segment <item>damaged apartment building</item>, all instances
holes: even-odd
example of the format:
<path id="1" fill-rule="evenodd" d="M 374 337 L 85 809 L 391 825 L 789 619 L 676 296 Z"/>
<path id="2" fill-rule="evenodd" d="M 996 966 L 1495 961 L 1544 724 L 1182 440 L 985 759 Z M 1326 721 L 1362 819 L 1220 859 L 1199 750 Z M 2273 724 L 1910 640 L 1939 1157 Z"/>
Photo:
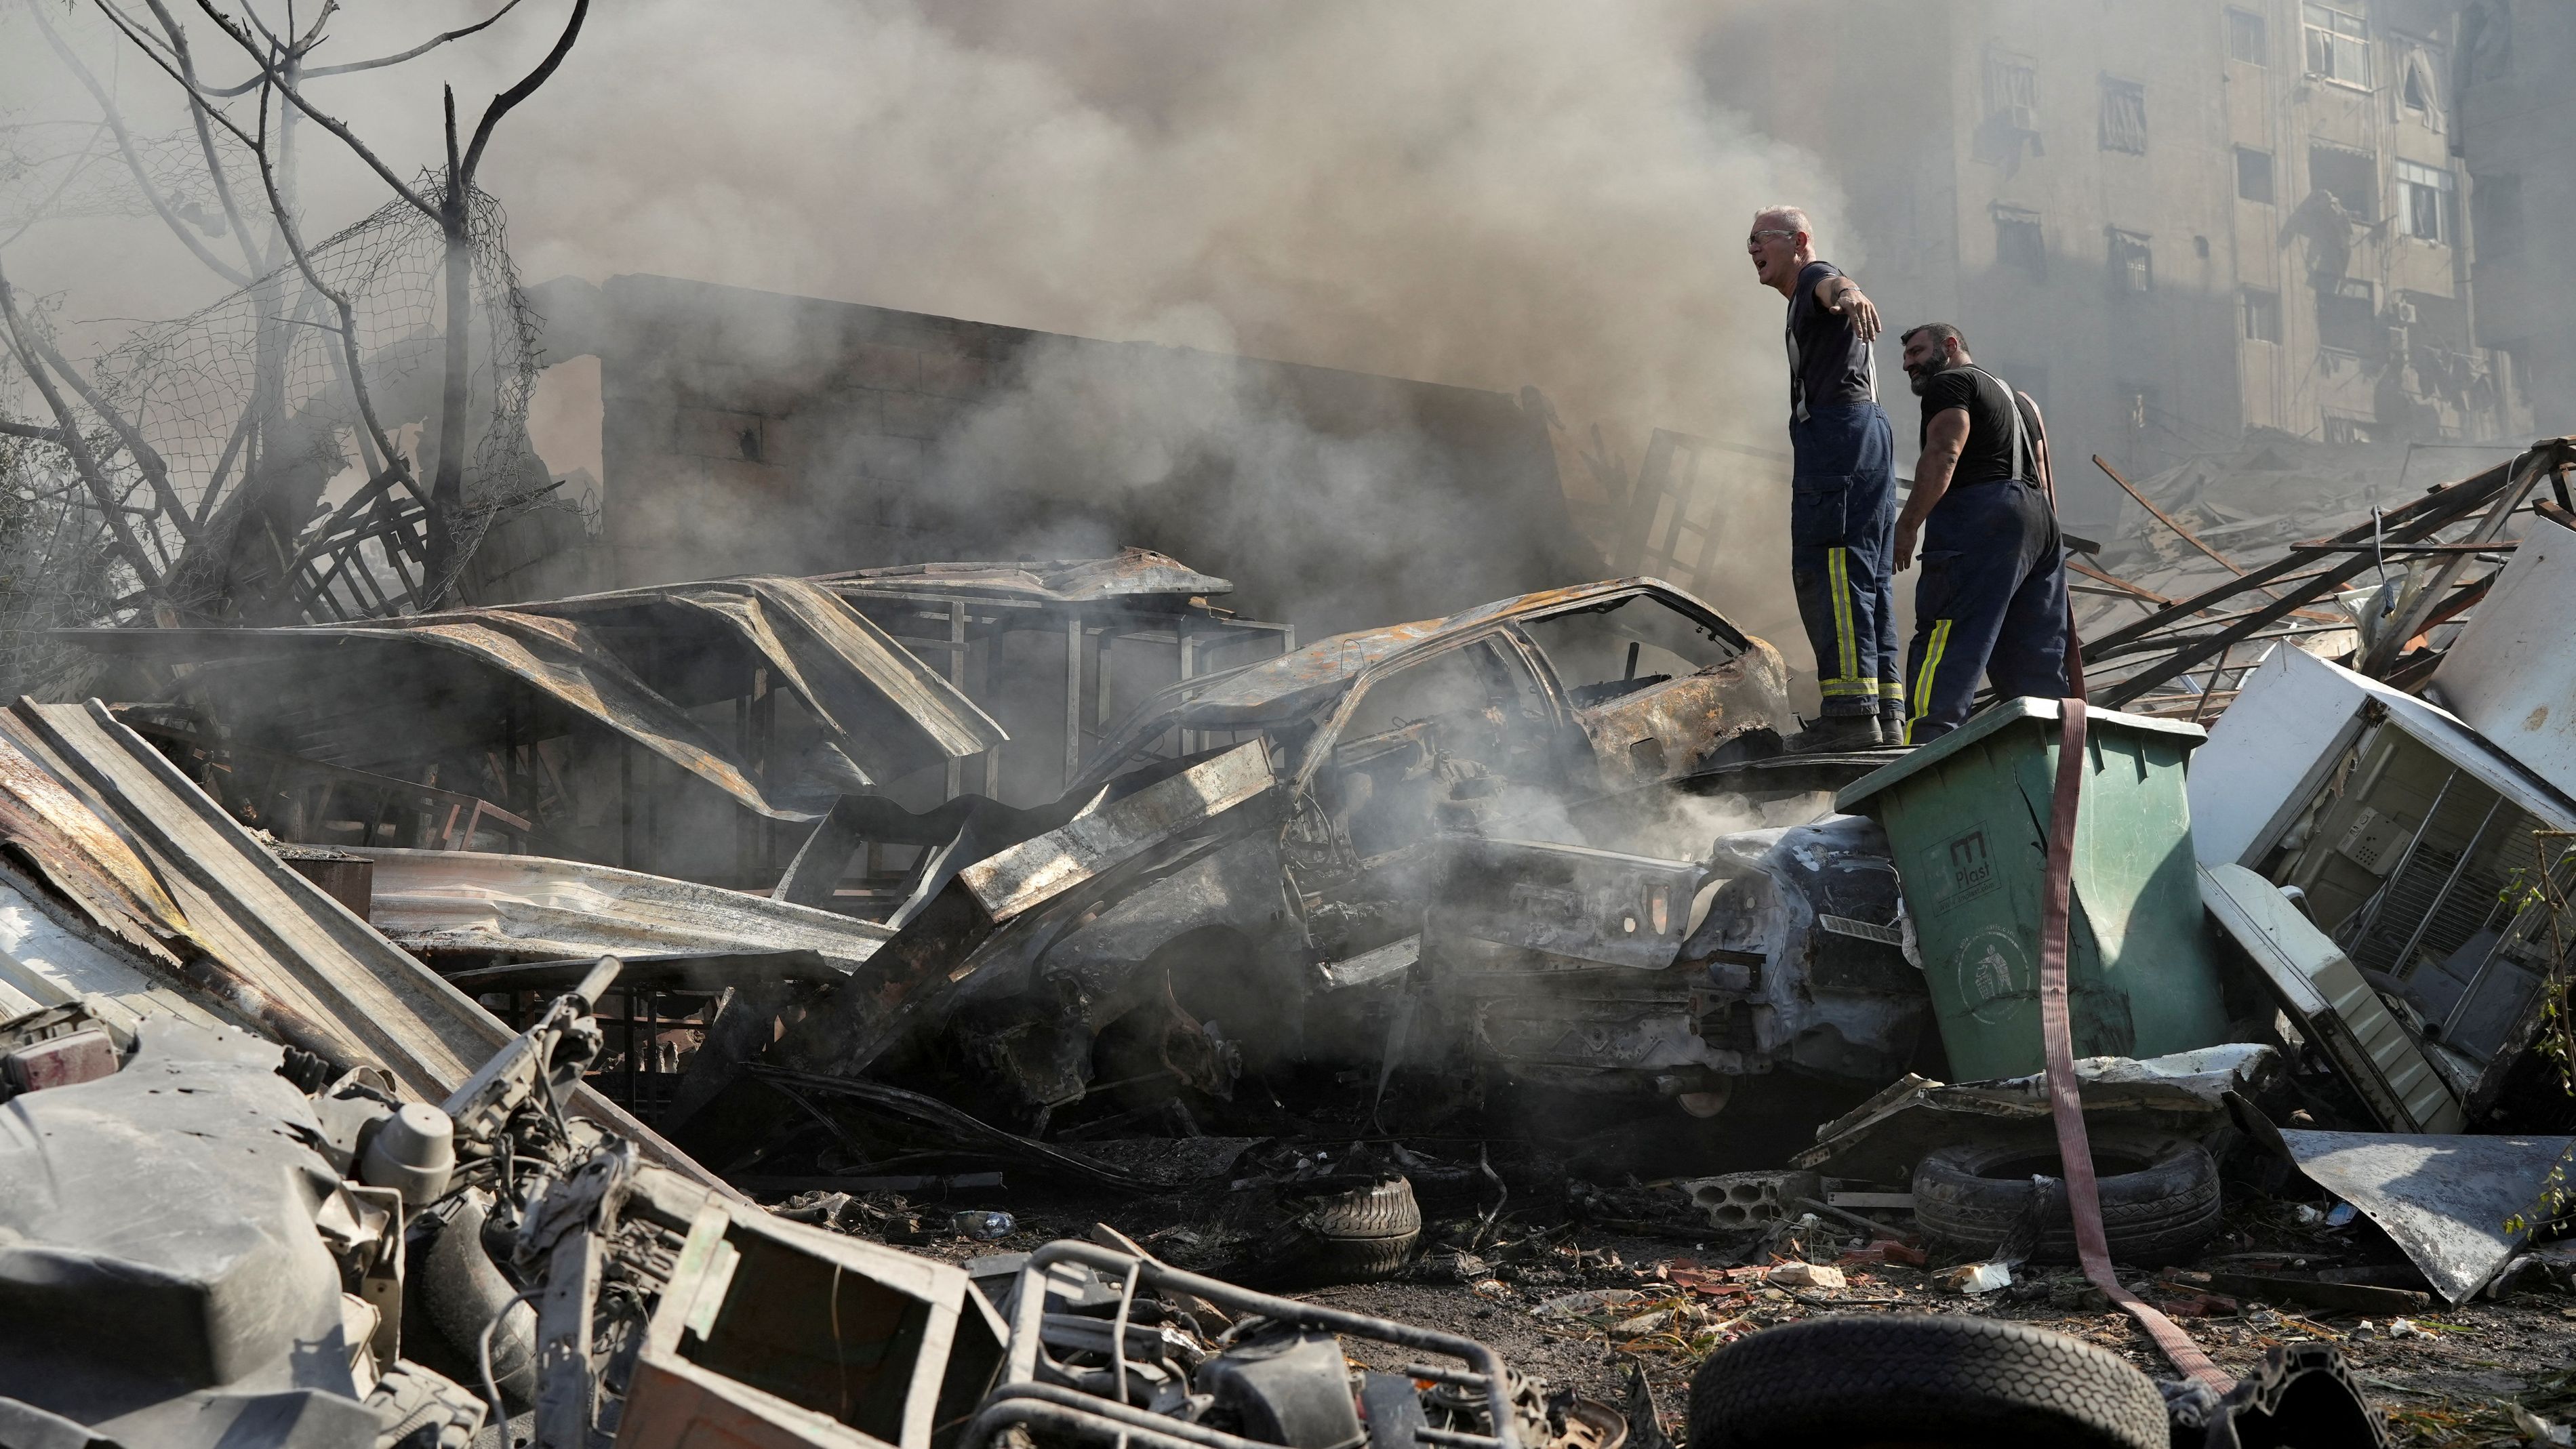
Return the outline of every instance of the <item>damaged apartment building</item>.
<path id="1" fill-rule="evenodd" d="M 2554 259 L 2573 211 L 2562 168 L 2537 164 L 2563 151 L 2565 109 L 2513 103 L 2555 83 L 2530 56 L 2570 24 L 2563 7 L 2502 0 L 2203 0 L 2087 5 L 2081 25 L 2045 0 L 1935 6 L 1848 0 L 1739 19 L 1735 44 L 1711 48 L 1715 87 L 1758 117 L 1797 117 L 1795 141 L 1824 157 L 1842 181 L 1854 235 L 1820 238 L 1823 256 L 1850 258 L 1895 327 L 1948 319 L 1964 329 L 1981 363 L 2037 399 L 2072 459 L 2097 450 L 2135 479 L 2267 429 L 2326 444 L 2453 443 L 2527 439 L 2534 400 L 2570 383 L 2548 316 L 2555 288 L 2520 284 Z M 2108 518 L 2118 498 L 2106 480 L 2069 465 L 2057 471 L 2076 520 Z M 1789 105 L 1794 96 L 1867 84 L 1872 105 Z M 1803 43 L 1827 14 L 1839 33 L 1871 38 L 1861 49 Z"/>

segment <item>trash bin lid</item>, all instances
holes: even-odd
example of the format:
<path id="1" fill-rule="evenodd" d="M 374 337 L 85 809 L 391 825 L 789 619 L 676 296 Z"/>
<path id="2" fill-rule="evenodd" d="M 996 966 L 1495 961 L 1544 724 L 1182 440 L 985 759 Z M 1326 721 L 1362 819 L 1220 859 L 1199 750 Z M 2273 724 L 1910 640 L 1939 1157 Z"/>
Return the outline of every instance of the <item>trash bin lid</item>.
<path id="1" fill-rule="evenodd" d="M 1975 714 L 1956 730 L 1843 788 L 1835 795 L 1835 810 L 1844 813 L 1865 813 L 1864 804 L 1873 796 L 2023 720 L 2057 721 L 2061 715 L 2060 700 L 2040 697 L 2019 697 L 1998 702 Z M 2103 709 L 2087 709 L 2087 731 L 2106 730 L 2168 735 L 2182 742 L 2181 748 L 2190 749 L 2209 738 L 2206 729 L 2188 722 L 2154 718 Z"/>

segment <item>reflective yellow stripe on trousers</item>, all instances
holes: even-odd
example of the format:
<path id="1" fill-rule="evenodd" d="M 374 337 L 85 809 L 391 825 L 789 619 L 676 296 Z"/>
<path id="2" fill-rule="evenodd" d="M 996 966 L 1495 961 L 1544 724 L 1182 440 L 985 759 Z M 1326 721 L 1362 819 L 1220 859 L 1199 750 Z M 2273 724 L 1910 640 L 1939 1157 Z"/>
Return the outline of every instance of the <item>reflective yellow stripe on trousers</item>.
<path id="1" fill-rule="evenodd" d="M 1915 681 L 1914 704 L 1907 721 L 1904 744 L 1914 744 L 1915 725 L 1928 714 L 1933 686 L 1952 626 L 1953 620 L 1944 618 L 1937 620 L 1928 638 L 1924 660 Z"/>

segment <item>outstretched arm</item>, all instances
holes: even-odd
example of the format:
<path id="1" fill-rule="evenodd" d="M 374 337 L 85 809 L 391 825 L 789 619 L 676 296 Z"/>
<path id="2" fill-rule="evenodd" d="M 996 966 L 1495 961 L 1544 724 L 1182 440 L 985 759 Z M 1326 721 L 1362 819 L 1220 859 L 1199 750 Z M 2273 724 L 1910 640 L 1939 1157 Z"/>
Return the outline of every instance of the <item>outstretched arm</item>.
<path id="1" fill-rule="evenodd" d="M 1836 275 L 1823 278 L 1814 289 L 1815 300 L 1828 311 L 1851 319 L 1862 342 L 1872 342 L 1880 330 L 1880 320 L 1876 307 L 1849 276 Z"/>

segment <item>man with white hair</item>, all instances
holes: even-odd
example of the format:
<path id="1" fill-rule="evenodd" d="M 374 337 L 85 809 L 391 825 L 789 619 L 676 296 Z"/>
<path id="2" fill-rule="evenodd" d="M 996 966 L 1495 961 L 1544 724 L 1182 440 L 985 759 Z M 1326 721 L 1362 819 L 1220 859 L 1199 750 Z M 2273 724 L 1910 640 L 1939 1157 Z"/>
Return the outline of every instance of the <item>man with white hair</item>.
<path id="1" fill-rule="evenodd" d="M 1756 213 L 1747 247 L 1761 283 L 1786 295 L 1793 462 L 1791 522 L 1792 581 L 1801 617 L 1816 656 L 1822 715 L 1788 743 L 1800 752 L 1871 748 L 1902 736 L 1906 689 L 1895 634 L 1892 554 L 1896 508 L 1892 430 L 1877 400 L 1872 343 L 1880 328 L 1876 307 L 1848 275 L 1814 255 L 1809 219 L 1799 208 L 1778 205 Z"/>

